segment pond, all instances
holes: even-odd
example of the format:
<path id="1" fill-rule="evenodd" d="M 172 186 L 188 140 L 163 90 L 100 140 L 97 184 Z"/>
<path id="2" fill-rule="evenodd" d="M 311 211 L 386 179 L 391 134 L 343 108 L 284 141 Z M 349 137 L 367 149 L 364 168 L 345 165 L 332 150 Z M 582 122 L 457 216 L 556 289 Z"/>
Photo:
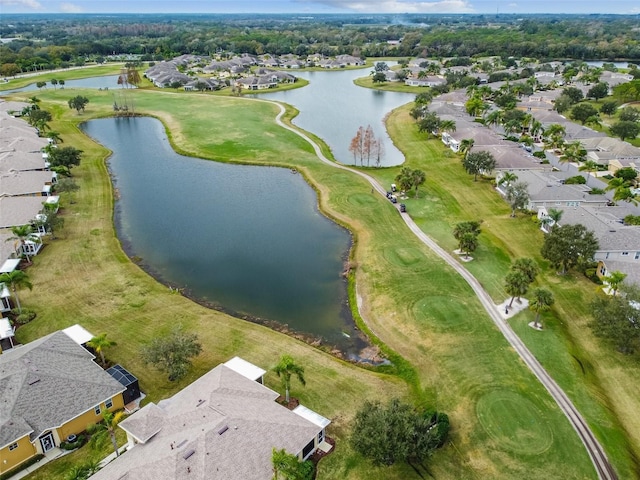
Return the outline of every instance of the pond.
<path id="1" fill-rule="evenodd" d="M 106 76 L 93 77 L 71 80 L 66 80 L 63 87 L 59 86 L 55 87 L 57 89 L 63 88 L 67 90 L 75 88 L 80 88 L 111 89 L 118 90 L 122 88 L 117 82 L 119 75 L 110 75 Z M 0 95 L 28 91 L 38 91 L 43 90 L 38 88 L 35 81 L 34 82 L 24 87 L 12 90 L 0 91 Z M 53 89 L 53 87 L 49 81 L 44 89 Z"/>
<path id="2" fill-rule="evenodd" d="M 130 257 L 139 257 L 143 267 L 158 279 L 202 303 L 262 323 L 279 322 L 296 331 L 319 337 L 352 357 L 367 345 L 354 325 L 349 306 L 346 281 L 342 276 L 351 241 L 349 232 L 329 220 L 318 211 L 316 194 L 301 176 L 287 169 L 223 164 L 179 155 L 171 148 L 161 122 L 151 118 L 112 118 L 89 121 L 81 126 L 84 132 L 114 152 L 108 162 L 117 194 L 115 219 L 118 236 Z"/>
<path id="3" fill-rule="evenodd" d="M 353 83 L 355 79 L 369 75 L 371 68 L 364 69 L 331 71 L 303 71 L 293 70 L 288 73 L 310 81 L 309 85 L 303 88 L 257 95 L 259 97 L 284 102 L 296 107 L 301 113 L 293 120 L 294 124 L 322 138 L 330 147 L 337 161 L 346 164 L 355 164 L 353 155 L 349 150 L 349 146 L 359 127 L 371 125 L 377 138 L 383 139 L 385 152 L 381 162 L 381 166 L 392 166 L 404 163 L 404 156 L 393 144 L 386 131 L 384 123 L 385 117 L 394 109 L 416 99 L 414 94 L 375 90 L 357 86 Z M 394 61 L 387 64 L 393 65 Z"/>

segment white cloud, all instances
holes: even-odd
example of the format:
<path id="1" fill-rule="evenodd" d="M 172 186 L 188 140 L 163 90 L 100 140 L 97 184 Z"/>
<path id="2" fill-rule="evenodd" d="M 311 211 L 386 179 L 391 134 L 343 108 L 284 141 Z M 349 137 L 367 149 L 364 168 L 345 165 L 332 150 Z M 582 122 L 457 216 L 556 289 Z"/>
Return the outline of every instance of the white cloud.
<path id="1" fill-rule="evenodd" d="M 466 0 L 433 0 L 435 1 L 421 0 L 406 1 L 396 0 L 317 0 L 315 3 L 327 5 L 336 8 L 347 9 L 355 12 L 368 13 L 471 13 L 475 11 L 471 4 Z"/>
<path id="2" fill-rule="evenodd" d="M 509 2 L 508 7 L 513 8 L 517 7 L 519 5 L 516 3 L 510 3 Z"/>
<path id="3" fill-rule="evenodd" d="M 29 9 L 38 10 L 43 8 L 42 4 L 36 0 L 0 0 L 0 6 L 17 6 L 29 8 Z"/>
<path id="4" fill-rule="evenodd" d="M 83 8 L 77 5 L 70 3 L 61 3 L 60 6 L 60 10 L 65 13 L 80 13 L 84 11 Z"/>

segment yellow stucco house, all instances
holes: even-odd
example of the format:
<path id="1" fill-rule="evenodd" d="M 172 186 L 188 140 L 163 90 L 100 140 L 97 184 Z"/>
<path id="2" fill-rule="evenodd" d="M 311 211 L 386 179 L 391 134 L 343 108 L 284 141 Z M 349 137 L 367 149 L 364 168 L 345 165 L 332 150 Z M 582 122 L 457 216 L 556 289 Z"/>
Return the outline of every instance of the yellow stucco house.
<path id="1" fill-rule="evenodd" d="M 85 430 L 88 425 L 101 422 L 104 410 L 113 411 L 124 408 L 122 393 L 126 388 L 94 362 L 93 355 L 61 330 L 26 345 L 17 347 L 0 355 L 0 473 L 6 472 L 39 454 L 45 454 L 73 434 L 77 434 Z"/>

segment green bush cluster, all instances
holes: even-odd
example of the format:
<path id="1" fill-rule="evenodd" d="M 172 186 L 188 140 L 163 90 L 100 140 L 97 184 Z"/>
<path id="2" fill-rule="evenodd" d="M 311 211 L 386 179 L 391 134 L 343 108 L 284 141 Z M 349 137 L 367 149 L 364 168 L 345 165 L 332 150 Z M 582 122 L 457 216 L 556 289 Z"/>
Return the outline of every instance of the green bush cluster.
<path id="1" fill-rule="evenodd" d="M 22 310 L 14 309 L 11 310 L 11 314 L 13 315 L 13 322 L 18 325 L 23 325 L 28 323 L 33 320 L 36 316 L 35 312 L 31 310 L 26 308 L 22 308 Z"/>

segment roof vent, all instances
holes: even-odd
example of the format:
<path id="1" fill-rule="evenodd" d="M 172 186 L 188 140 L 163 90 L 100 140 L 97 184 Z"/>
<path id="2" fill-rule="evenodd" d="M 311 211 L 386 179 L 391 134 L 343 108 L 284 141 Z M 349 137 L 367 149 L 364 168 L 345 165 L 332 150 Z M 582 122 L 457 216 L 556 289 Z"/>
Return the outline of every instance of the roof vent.
<path id="1" fill-rule="evenodd" d="M 183 446 L 187 443 L 187 440 L 186 439 L 182 441 L 175 447 L 178 448 L 179 448 Z"/>
<path id="2" fill-rule="evenodd" d="M 28 385 L 33 385 L 39 382 L 40 380 L 40 378 L 36 377 L 28 381 Z"/>
<path id="3" fill-rule="evenodd" d="M 219 435 L 221 435 L 225 433 L 229 428 L 226 424 L 225 426 L 221 428 L 218 432 Z"/>
<path id="4" fill-rule="evenodd" d="M 190 449 L 183 455 L 183 459 L 186 460 L 192 456 L 195 452 L 195 450 L 194 449 Z"/>
<path id="5" fill-rule="evenodd" d="M 197 404 L 196 407 L 198 407 L 202 405 L 202 404 L 206 402 L 206 400 L 200 399 Z"/>

